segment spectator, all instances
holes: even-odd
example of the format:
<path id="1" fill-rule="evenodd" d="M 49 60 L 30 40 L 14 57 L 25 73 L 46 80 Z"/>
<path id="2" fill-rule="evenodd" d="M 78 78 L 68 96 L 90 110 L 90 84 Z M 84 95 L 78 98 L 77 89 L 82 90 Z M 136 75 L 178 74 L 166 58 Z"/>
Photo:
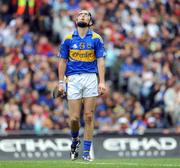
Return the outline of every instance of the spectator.
<path id="1" fill-rule="evenodd" d="M 22 124 L 22 130 L 28 130 L 33 131 L 34 129 L 34 123 L 33 116 L 29 114 L 30 115 L 26 115 L 26 118 L 25 123 Z"/>
<path id="2" fill-rule="evenodd" d="M 8 126 L 8 125 L 5 118 L 2 116 L 0 118 L 0 131 L 1 135 L 5 135 L 6 134 L 6 130 Z"/>
<path id="3" fill-rule="evenodd" d="M 59 130 L 63 132 L 68 132 L 68 111 L 66 103 L 61 99 L 52 99 L 50 94 L 51 90 L 55 87 L 58 79 L 57 66 L 57 50 L 61 41 L 65 35 L 71 32 L 75 25 L 73 19 L 77 12 L 78 8 L 88 9 L 92 14 L 95 23 L 92 28 L 96 30 L 103 38 L 107 49 L 106 68 L 107 91 L 105 95 L 97 99 L 97 106 L 95 116 L 95 128 L 100 131 L 105 132 L 116 132 L 128 134 L 142 134 L 148 129 L 161 129 L 173 127 L 179 132 L 180 112 L 179 83 L 180 79 L 179 29 L 179 17 L 178 3 L 176 0 L 166 1 L 151 1 L 145 0 L 141 1 L 97 1 L 93 0 L 89 1 L 79 0 L 56 0 L 52 1 L 46 0 L 32 0 L 33 4 L 33 10 L 27 8 L 19 13 L 19 7 L 16 1 L 5 0 L 0 2 L 0 131 L 3 133 L 16 130 L 31 130 L 37 133 L 47 133 L 52 130 Z M 19 15 L 15 15 L 18 11 Z"/>

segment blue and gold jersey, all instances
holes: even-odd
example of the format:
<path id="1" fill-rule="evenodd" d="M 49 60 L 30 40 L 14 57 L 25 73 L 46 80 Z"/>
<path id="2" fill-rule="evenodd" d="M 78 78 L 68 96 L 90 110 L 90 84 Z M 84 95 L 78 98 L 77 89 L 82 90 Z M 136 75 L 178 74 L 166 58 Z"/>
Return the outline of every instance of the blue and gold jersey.
<path id="1" fill-rule="evenodd" d="M 89 29 L 85 37 L 81 38 L 78 34 L 77 30 L 72 34 L 66 36 L 64 40 L 60 46 L 60 55 L 58 55 L 62 58 L 67 59 L 67 64 L 66 71 L 65 75 L 67 76 L 75 74 L 88 73 L 98 73 L 97 66 L 97 59 L 105 56 L 105 51 L 103 41 L 101 37 L 101 36 Z"/>

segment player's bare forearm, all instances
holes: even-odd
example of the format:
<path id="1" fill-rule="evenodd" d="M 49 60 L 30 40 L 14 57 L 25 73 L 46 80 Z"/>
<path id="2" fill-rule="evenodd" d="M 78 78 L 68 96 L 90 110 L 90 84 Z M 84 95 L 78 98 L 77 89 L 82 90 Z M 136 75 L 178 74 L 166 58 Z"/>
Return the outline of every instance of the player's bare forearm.
<path id="1" fill-rule="evenodd" d="M 58 68 L 59 80 L 64 80 L 64 78 L 66 67 L 66 61 L 67 63 L 66 59 L 60 58 L 59 61 Z"/>
<path id="2" fill-rule="evenodd" d="M 105 83 L 105 62 L 104 57 L 102 58 L 97 59 L 98 73 L 99 79 L 99 83 Z"/>

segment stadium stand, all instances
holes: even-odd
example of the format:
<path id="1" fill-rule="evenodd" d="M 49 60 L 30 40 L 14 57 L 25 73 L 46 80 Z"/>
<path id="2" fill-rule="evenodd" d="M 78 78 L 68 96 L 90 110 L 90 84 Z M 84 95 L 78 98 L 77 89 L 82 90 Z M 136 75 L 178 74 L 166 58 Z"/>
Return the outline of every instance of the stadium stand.
<path id="1" fill-rule="evenodd" d="M 58 130 L 62 132 L 68 132 L 68 113 L 66 101 L 62 99 L 53 99 L 51 95 L 51 91 L 57 84 L 57 59 L 59 45 L 65 35 L 71 32 L 75 26 L 73 20 L 79 8 L 89 10 L 92 14 L 95 24 L 92 28 L 103 37 L 107 53 L 106 60 L 106 72 L 107 90 L 106 94 L 97 99 L 97 106 L 95 116 L 95 127 L 98 132 L 115 132 L 133 135 L 142 134 L 146 131 L 150 130 L 159 129 L 166 132 L 172 128 L 175 132 L 180 133 L 180 76 L 179 23 L 180 9 L 177 0 L 131 0 L 127 1 L 123 0 L 80 0 L 35 0 L 28 4 L 25 0 L 0 0 L 0 133 L 5 134 L 12 131 L 32 131 L 36 133 L 48 133 L 54 130 Z"/>

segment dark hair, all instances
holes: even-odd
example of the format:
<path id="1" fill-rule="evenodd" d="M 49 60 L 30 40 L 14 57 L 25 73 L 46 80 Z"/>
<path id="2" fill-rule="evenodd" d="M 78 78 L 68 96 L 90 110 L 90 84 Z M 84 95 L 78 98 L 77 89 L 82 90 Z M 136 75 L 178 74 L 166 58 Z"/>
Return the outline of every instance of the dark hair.
<path id="1" fill-rule="evenodd" d="M 91 13 L 89 12 L 88 11 L 90 18 L 89 26 L 95 25 L 94 24 L 94 19 L 92 17 Z"/>

